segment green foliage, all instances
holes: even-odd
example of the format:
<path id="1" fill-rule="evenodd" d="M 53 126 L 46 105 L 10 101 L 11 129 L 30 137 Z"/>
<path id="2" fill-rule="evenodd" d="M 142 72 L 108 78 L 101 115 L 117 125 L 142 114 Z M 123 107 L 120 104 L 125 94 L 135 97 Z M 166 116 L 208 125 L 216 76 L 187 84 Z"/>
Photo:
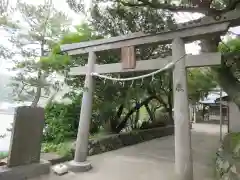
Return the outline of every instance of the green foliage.
<path id="1" fill-rule="evenodd" d="M 230 147 L 232 151 L 233 151 L 240 142 L 240 133 L 231 133 L 230 136 L 231 137 L 230 142 Z"/>
<path id="2" fill-rule="evenodd" d="M 5 158 L 8 157 L 8 152 L 0 152 L 0 160 Z"/>
<path id="3" fill-rule="evenodd" d="M 240 80 L 239 82 L 240 76 L 240 52 L 239 54 L 240 46 L 240 39 L 239 37 L 234 39 L 229 39 L 228 41 L 224 43 L 220 43 L 219 47 L 218 48 L 224 55 L 223 57 L 221 66 L 216 68 L 212 68 L 213 71 L 216 75 L 217 79 L 219 83 L 223 88 L 224 90 L 233 101 L 234 102 L 240 107 L 240 93 L 239 95 L 240 89 Z"/>
<path id="4" fill-rule="evenodd" d="M 231 39 L 225 43 L 223 42 L 220 43 L 218 49 L 219 51 L 223 53 L 232 52 L 239 52 L 240 50 L 240 38 L 234 38 L 236 39 Z"/>
<path id="5" fill-rule="evenodd" d="M 188 71 L 188 87 L 189 99 L 194 103 L 199 101 L 200 99 L 201 98 L 207 95 L 211 90 L 217 86 L 216 78 L 215 78 L 213 73 L 207 68 L 193 68 Z"/>
<path id="6" fill-rule="evenodd" d="M 32 106 L 36 106 L 42 97 L 49 97 L 52 92 L 58 91 L 61 83 L 60 81 L 53 77 L 53 73 L 58 69 L 63 69 L 69 64 L 69 58 L 66 56 L 62 56 L 51 53 L 49 55 L 45 54 L 54 47 L 56 43 L 69 29 L 69 23 L 70 21 L 66 15 L 53 7 L 51 1 L 47 1 L 43 4 L 37 5 L 29 4 L 18 0 L 17 5 L 17 9 L 20 13 L 22 20 L 26 25 L 19 30 L 14 37 L 11 38 L 12 43 L 18 48 L 18 58 L 14 58 L 15 65 L 12 70 L 16 71 L 16 76 L 13 78 L 15 82 L 10 85 L 14 88 L 12 93 L 16 100 L 25 101 L 32 101 Z M 34 45 L 34 48 L 30 47 Z"/>
<path id="7" fill-rule="evenodd" d="M 124 5 L 124 8 L 132 10 L 139 9 L 145 9 L 149 11 L 154 11 L 156 10 L 161 11 L 164 13 L 168 11 L 173 12 L 184 11 L 197 12 L 205 14 L 207 16 L 211 16 L 216 14 L 216 10 L 220 14 L 237 9 L 239 4 L 237 0 L 233 0 L 201 1 L 193 1 L 183 0 L 181 1 L 169 0 L 164 1 L 152 0 L 105 0 L 104 2 L 100 0 L 95 0 L 100 7 L 104 3 L 106 3 L 104 7 L 109 4 L 110 7 L 114 7 L 115 4 L 120 4 L 120 7 Z M 213 72 L 217 75 L 217 79 L 219 83 L 224 90 L 233 100 L 240 108 L 240 86 L 239 79 L 240 75 L 239 66 L 240 68 L 239 58 L 230 57 L 227 63 L 222 63 L 222 68 L 213 68 Z M 205 41 L 202 46 L 204 51 L 211 52 L 216 50 L 216 46 L 219 42 L 220 38 L 220 34 L 215 34 L 213 39 Z M 84 1 L 82 0 L 78 1 L 74 0 L 67 0 L 70 7 L 77 12 L 84 10 Z M 232 40 L 233 44 L 229 43 L 230 47 L 232 45 L 234 46 L 230 48 L 230 51 L 238 51 L 238 45 L 237 41 L 233 42 Z M 116 24 L 124 22 L 125 21 L 116 21 L 108 16 L 107 18 L 115 24 L 114 28 L 118 26 Z M 220 51 L 223 52 L 229 52 L 228 48 L 222 45 Z M 108 27 L 108 23 L 96 23 L 97 25 L 104 26 Z M 138 27 L 146 28 L 139 23 L 132 21 L 134 25 L 141 25 Z M 115 32 L 113 28 L 105 28 L 109 31 Z M 118 32 L 123 33 L 125 32 L 121 29 L 116 32 Z M 97 14 L 98 19 L 102 18 Z M 128 14 L 121 13 L 126 16 L 128 16 Z M 189 8 L 190 5 L 196 6 Z M 121 27 L 125 28 L 124 23 Z M 148 10 L 149 6 L 152 9 Z M 134 20 L 139 18 L 134 17 Z M 142 17 L 138 15 L 137 17 Z M 145 31 L 141 29 L 140 31 Z M 116 12 L 112 11 L 114 13 Z"/>
<path id="8" fill-rule="evenodd" d="M 41 57 L 41 58 L 39 62 L 42 70 L 43 69 L 44 71 L 53 72 L 62 72 L 62 74 L 64 70 L 68 70 L 68 68 L 70 64 L 71 58 L 67 55 L 63 55 L 51 53 L 48 57 Z"/>
<path id="9" fill-rule="evenodd" d="M 66 105 L 62 104 L 54 103 L 53 104 L 49 104 L 45 109 L 45 123 L 46 123 L 44 131 L 44 141 L 54 141 L 55 143 L 59 143 L 64 141 L 65 139 L 69 139 L 75 137 L 76 137 L 78 121 L 78 118 L 79 108 L 75 107 L 75 104 Z"/>
<path id="10" fill-rule="evenodd" d="M 86 23 L 83 22 L 82 24 L 78 25 L 75 26 L 75 31 L 77 32 L 72 32 L 67 34 L 61 39 L 60 44 L 76 43 L 81 42 L 87 41 L 95 39 L 97 39 L 101 38 L 101 36 L 97 36 L 96 33 L 97 32 L 93 30 L 93 28 Z"/>
<path id="11" fill-rule="evenodd" d="M 45 110 L 46 114 L 46 125 L 45 129 L 44 136 L 45 141 L 54 141 L 54 143 L 62 142 L 66 139 L 76 138 L 78 128 L 79 114 L 80 116 L 81 94 L 83 89 L 83 78 L 69 77 L 68 75 L 65 80 L 67 84 L 72 87 L 72 92 L 70 92 L 65 96 L 71 99 L 72 103 L 70 104 L 54 103 L 47 106 Z M 59 55 L 60 47 L 61 44 L 86 41 L 90 39 L 94 39 L 99 38 L 93 32 L 90 27 L 85 24 L 80 25 L 75 27 L 75 32 L 69 33 L 62 37 L 59 43 L 55 44 L 53 47 L 50 58 L 40 59 L 46 68 L 51 68 L 54 70 L 59 71 L 68 69 L 70 66 L 74 66 L 77 62 L 81 64 L 86 63 L 86 56 L 82 57 L 70 57 L 66 55 Z M 99 128 L 99 112 L 96 107 L 97 107 L 98 101 L 94 101 L 92 118 L 93 120 L 90 130 L 92 134 L 97 132 Z M 55 58 L 51 58 L 54 56 Z"/>
<path id="12" fill-rule="evenodd" d="M 65 34 L 61 38 L 57 43 L 55 43 L 51 46 L 51 50 L 50 54 L 46 57 L 41 57 L 40 61 L 41 67 L 41 68 L 45 70 L 45 71 L 56 72 L 63 74 L 71 67 L 78 63 L 75 62 L 77 62 L 82 64 L 86 63 L 86 56 L 84 57 L 71 57 L 65 54 L 61 54 L 60 45 L 65 44 L 81 42 L 97 39 L 101 38 L 101 36 L 96 35 L 92 28 L 85 23 L 82 23 L 82 24 L 75 26 L 73 32 L 69 32 Z"/>
<path id="13" fill-rule="evenodd" d="M 55 153 L 64 157 L 70 157 L 72 156 L 72 152 L 71 148 L 72 146 L 72 142 L 65 142 L 57 144 L 49 142 L 47 143 L 42 143 L 42 147 L 41 152 L 46 153 L 54 152 Z"/>
<path id="14" fill-rule="evenodd" d="M 69 35 L 60 43 L 71 43 L 79 41 L 80 42 L 95 38 L 114 36 L 140 31 L 147 32 L 153 32 L 160 31 L 162 27 L 166 27 L 169 25 L 164 21 L 166 17 L 168 20 L 174 22 L 169 13 L 163 13 L 157 10 L 150 10 L 147 8 L 140 8 L 132 9 L 123 7 L 118 3 L 114 3 L 109 7 L 101 9 L 100 5 L 94 2 L 94 7 L 93 18 L 89 26 L 81 25 L 77 32 Z M 150 83 L 151 79 L 152 78 L 144 79 L 143 84 L 140 82 L 127 82 L 124 86 L 119 83 L 113 83 L 110 81 L 103 82 L 103 80 L 96 78 L 96 83 L 94 95 L 94 106 L 96 110 L 93 113 L 99 116 L 104 123 L 104 127 L 111 127 L 112 131 L 126 117 L 130 119 L 136 119 L 133 117 L 138 115 L 134 110 L 130 117 L 128 113 L 133 110 L 137 102 L 142 101 L 149 96 L 147 89 L 150 85 L 153 89 L 157 89 L 156 94 L 164 96 L 165 106 L 166 104 L 171 103 L 171 98 L 165 98 L 165 96 L 171 95 L 171 88 L 170 88 L 163 85 L 168 84 L 169 79 L 165 77 L 165 73 L 156 77 L 156 81 L 162 79 L 161 83 Z M 156 58 L 170 50 L 169 46 L 164 46 L 157 44 L 152 44 L 136 47 L 138 52 L 136 55 L 138 59 Z M 120 61 L 120 50 L 111 50 L 98 53 L 98 64 L 115 63 Z M 65 82 L 74 89 L 78 89 L 83 87 L 83 77 L 67 77 Z M 73 57 L 72 65 L 83 65 L 86 63 L 87 57 L 83 56 Z M 129 74 L 119 75 L 121 77 L 130 77 L 139 75 L 143 73 L 127 73 Z M 120 112 L 118 107 L 123 107 L 123 110 Z M 97 35 L 99 36 L 93 38 L 92 34 Z M 79 34 L 84 36 L 79 38 Z M 119 76 L 115 74 L 111 76 Z"/>
<path id="15" fill-rule="evenodd" d="M 45 108 L 45 120 L 44 137 L 44 141 L 47 142 L 52 142 L 56 144 L 60 143 L 66 141 L 64 140 L 74 139 L 77 137 L 78 127 L 80 115 L 80 111 L 82 94 L 74 94 L 72 100 L 71 104 L 55 103 L 48 104 Z M 92 122 L 90 126 L 90 133 L 93 134 L 97 133 L 99 129 L 100 125 L 99 117 L 95 108 L 95 106 L 93 106 Z"/>

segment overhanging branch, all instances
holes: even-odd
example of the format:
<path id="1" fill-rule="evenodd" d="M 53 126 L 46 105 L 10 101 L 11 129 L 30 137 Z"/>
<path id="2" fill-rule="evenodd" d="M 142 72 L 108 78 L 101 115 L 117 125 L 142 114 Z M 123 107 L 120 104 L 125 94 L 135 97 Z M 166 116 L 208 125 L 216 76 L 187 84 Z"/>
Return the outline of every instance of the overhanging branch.
<path id="1" fill-rule="evenodd" d="M 234 0 L 224 9 L 219 9 L 211 8 L 210 6 L 212 2 L 211 0 L 207 5 L 203 3 L 201 7 L 200 5 L 202 4 L 195 5 L 180 5 L 178 6 L 174 4 L 170 4 L 166 2 L 164 3 L 159 2 L 155 1 L 143 0 L 138 0 L 138 3 L 125 2 L 124 0 L 115 0 L 121 3 L 122 5 L 132 7 L 138 7 L 147 6 L 155 9 L 159 9 L 168 10 L 172 12 L 189 12 L 196 13 L 194 12 L 201 13 L 207 15 L 211 15 L 223 13 L 232 10 L 236 9 L 237 5 L 240 4 L 240 0 Z"/>
<path id="2" fill-rule="evenodd" d="M 136 7 L 147 6 L 152 8 L 159 9 L 168 10 L 172 12 L 196 12 L 201 13 L 206 15 L 207 14 L 215 14 L 223 12 L 222 10 L 218 10 L 213 8 L 207 7 L 203 7 L 189 6 L 178 6 L 174 4 L 163 3 L 157 2 L 151 2 L 148 0 L 137 0 L 140 2 L 138 3 L 125 2 L 122 0 L 116 0 L 119 2 L 123 5 L 126 6 L 132 7 Z"/>

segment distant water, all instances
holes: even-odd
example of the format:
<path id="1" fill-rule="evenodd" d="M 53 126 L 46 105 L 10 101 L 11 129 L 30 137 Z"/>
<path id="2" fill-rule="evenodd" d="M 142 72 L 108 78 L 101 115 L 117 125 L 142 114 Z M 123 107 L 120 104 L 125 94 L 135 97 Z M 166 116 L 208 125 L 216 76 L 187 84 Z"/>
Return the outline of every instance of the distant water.
<path id="1" fill-rule="evenodd" d="M 13 114 L 6 114 L 0 113 L 0 135 L 2 135 L 6 134 L 6 137 L 2 138 L 0 138 L 0 152 L 3 151 L 8 151 L 9 149 L 11 134 L 11 132 L 8 132 L 7 129 L 10 128 L 11 128 L 11 123 L 13 122 L 13 118 L 14 118 Z"/>

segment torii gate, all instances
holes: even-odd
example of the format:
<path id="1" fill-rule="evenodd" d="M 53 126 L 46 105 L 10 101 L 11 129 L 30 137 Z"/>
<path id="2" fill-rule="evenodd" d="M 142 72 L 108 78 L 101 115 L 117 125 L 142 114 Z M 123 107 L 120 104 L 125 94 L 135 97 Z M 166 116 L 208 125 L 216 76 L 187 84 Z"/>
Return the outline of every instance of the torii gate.
<path id="1" fill-rule="evenodd" d="M 175 62 L 175 66 L 173 70 L 174 109 L 175 135 L 175 171 L 177 180 L 193 180 L 193 166 L 191 150 L 191 135 L 189 125 L 189 115 L 186 70 L 187 67 L 194 67 L 218 65 L 221 63 L 221 53 L 206 53 L 198 55 L 186 55 L 185 50 L 185 42 L 208 38 L 217 33 L 221 34 L 227 31 L 230 25 L 240 20 L 240 11 L 231 11 L 220 17 L 215 18 L 207 17 L 189 24 L 184 23 L 179 25 L 177 29 L 172 31 L 164 31 L 160 33 L 152 35 L 148 35 L 140 33 L 133 33 L 125 36 L 121 36 L 100 40 L 96 40 L 87 42 L 62 45 L 61 48 L 62 52 L 66 52 L 70 55 L 89 53 L 88 63 L 87 66 L 79 67 L 75 67 L 70 70 L 70 75 L 86 75 L 85 80 L 85 87 L 89 89 L 83 92 L 82 104 L 77 138 L 75 155 L 74 160 L 69 163 L 69 169 L 75 172 L 86 171 L 91 168 L 91 164 L 87 161 L 88 147 L 88 137 L 91 118 L 93 95 L 92 97 L 93 87 L 93 80 L 92 73 L 113 73 L 151 70 L 163 68 L 169 62 Z M 151 43 L 155 42 L 168 43 L 172 42 L 172 57 L 160 58 L 153 60 L 145 60 L 135 62 L 135 58 L 130 55 L 128 59 L 124 59 L 122 63 L 99 65 L 95 64 L 96 60 L 95 52 L 100 51 L 121 48 L 123 53 L 124 51 L 133 52 L 134 46 L 137 45 Z M 182 58 L 180 62 L 178 58 Z"/>

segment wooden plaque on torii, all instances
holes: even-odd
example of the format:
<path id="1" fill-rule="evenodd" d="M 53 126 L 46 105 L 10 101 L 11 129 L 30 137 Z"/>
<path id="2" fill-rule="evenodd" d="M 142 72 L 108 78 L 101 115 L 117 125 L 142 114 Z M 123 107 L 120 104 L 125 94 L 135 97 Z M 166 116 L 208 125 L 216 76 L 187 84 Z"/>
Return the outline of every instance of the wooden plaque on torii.
<path id="1" fill-rule="evenodd" d="M 127 47 L 122 47 L 121 50 L 121 56 L 122 68 L 125 69 L 135 69 L 136 67 L 136 63 L 135 48 L 134 46 L 129 46 Z"/>

